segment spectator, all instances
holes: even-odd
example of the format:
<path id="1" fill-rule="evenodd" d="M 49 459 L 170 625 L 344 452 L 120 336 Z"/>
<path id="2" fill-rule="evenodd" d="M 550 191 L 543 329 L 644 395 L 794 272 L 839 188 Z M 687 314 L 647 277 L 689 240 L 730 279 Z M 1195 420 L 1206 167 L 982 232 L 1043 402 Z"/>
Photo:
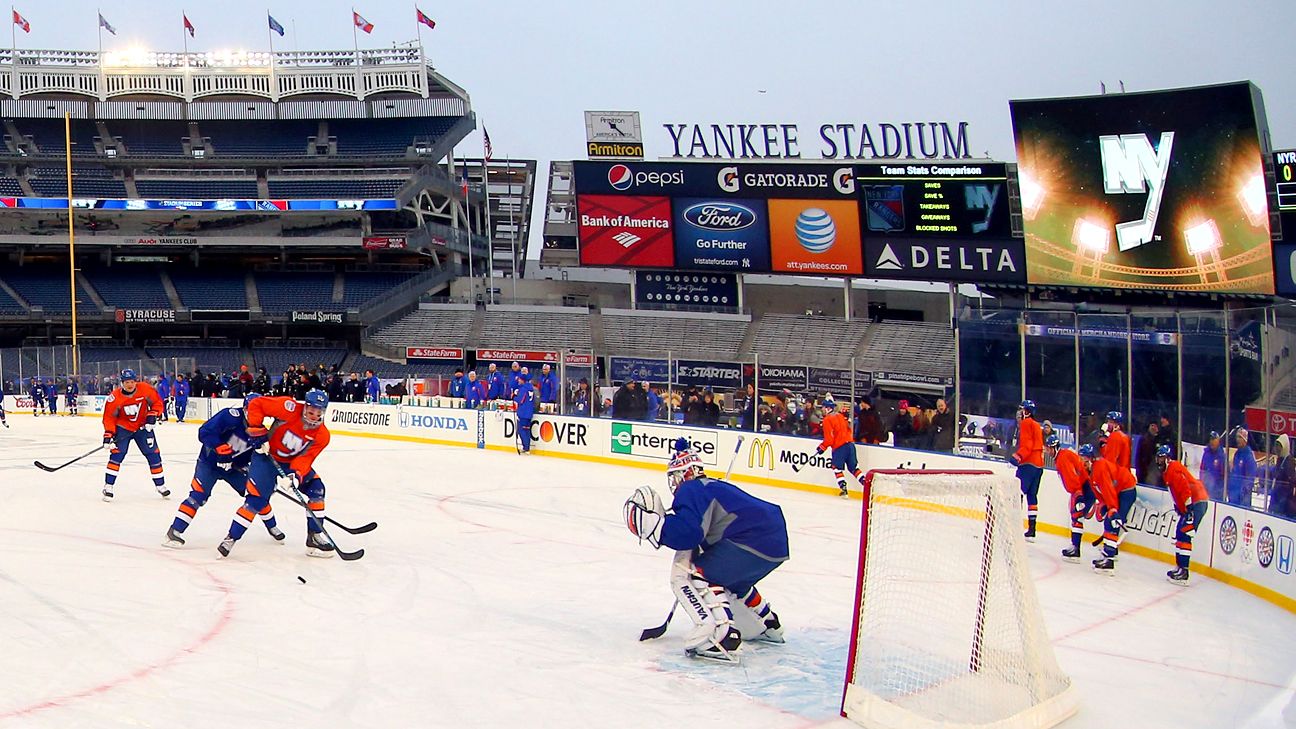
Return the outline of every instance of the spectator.
<path id="1" fill-rule="evenodd" d="M 571 396 L 572 408 L 572 414 L 588 418 L 591 414 L 591 393 L 589 387 L 589 381 L 585 378 L 581 378 Z"/>
<path id="2" fill-rule="evenodd" d="M 616 392 L 612 400 L 612 409 L 615 413 L 615 417 L 622 420 L 642 420 L 646 411 L 647 403 L 634 380 L 629 380 Z"/>
<path id="3" fill-rule="evenodd" d="M 469 370 L 464 389 L 464 407 L 479 409 L 484 407 L 488 398 L 486 384 L 478 380 L 476 370 Z"/>
<path id="4" fill-rule="evenodd" d="M 1168 445 L 1171 450 L 1171 459 L 1178 459 L 1179 449 L 1179 445 L 1177 437 L 1170 419 L 1167 415 L 1161 415 L 1158 423 L 1159 433 L 1157 440 L 1158 445 Z"/>
<path id="5" fill-rule="evenodd" d="M 1284 517 L 1296 516 L 1296 512 L 1293 508 L 1296 489 L 1296 460 L 1292 453 L 1292 438 L 1284 433 L 1277 438 L 1274 448 L 1276 462 L 1273 468 L 1274 483 L 1268 505 L 1269 513 Z"/>
<path id="6" fill-rule="evenodd" d="M 366 370 L 365 385 L 365 389 L 367 402 L 378 402 L 380 393 L 380 381 L 373 370 Z"/>
<path id="7" fill-rule="evenodd" d="M 756 407 L 758 399 L 756 395 L 753 383 L 748 383 L 745 388 L 745 394 L 739 426 L 742 430 L 749 431 L 753 431 L 756 421 Z"/>
<path id="8" fill-rule="evenodd" d="M 1227 454 L 1218 432 L 1210 431 L 1208 443 L 1203 452 L 1200 465 L 1199 477 L 1206 489 L 1211 500 L 1224 501 L 1225 471 L 1225 465 L 1227 461 Z"/>
<path id="9" fill-rule="evenodd" d="M 642 383 L 646 401 L 646 407 L 645 420 L 650 421 L 655 421 L 659 419 L 661 406 L 661 398 L 657 391 L 652 388 L 651 383 L 646 380 Z"/>
<path id="10" fill-rule="evenodd" d="M 688 396 L 688 401 L 684 408 L 685 412 L 684 419 L 684 423 L 690 425 L 702 425 L 703 409 L 704 409 L 702 400 L 696 392 L 690 392 Z"/>
<path id="11" fill-rule="evenodd" d="M 1156 450 L 1158 445 L 1159 425 L 1154 421 L 1148 424 L 1146 433 L 1140 438 L 1135 457 L 1135 474 L 1139 483 L 1156 486 L 1160 481 L 1160 473 L 1156 466 Z"/>
<path id="12" fill-rule="evenodd" d="M 335 374 L 330 374 L 327 378 L 324 389 L 332 402 L 343 402 L 343 383 L 340 377 Z"/>
<path id="13" fill-rule="evenodd" d="M 1239 427 L 1236 431 L 1235 440 L 1236 449 L 1233 457 L 1232 466 L 1228 475 L 1228 502 L 1233 504 L 1250 507 L 1252 502 L 1252 495 L 1257 469 L 1257 463 L 1253 452 L 1249 445 L 1249 432 L 1244 428 Z"/>
<path id="14" fill-rule="evenodd" d="M 259 367 L 257 376 L 254 381 L 253 390 L 259 394 L 266 395 L 271 392 L 270 379 L 266 370 L 264 367 Z"/>
<path id="15" fill-rule="evenodd" d="M 909 447 L 914 434 L 913 417 L 909 410 L 909 404 L 907 400 L 899 400 L 896 417 L 892 425 L 892 434 L 895 447 Z"/>
<path id="16" fill-rule="evenodd" d="M 714 393 L 708 390 L 703 395 L 699 409 L 699 416 L 696 424 L 708 427 L 715 427 L 718 425 L 720 414 L 719 406 L 715 401 Z"/>
<path id="17" fill-rule="evenodd" d="M 359 380 L 358 373 L 352 372 L 344 386 L 344 400 L 348 402 L 364 402 L 364 384 Z M 289 376 L 285 373 L 285 379 Z"/>
<path id="18" fill-rule="evenodd" d="M 464 375 L 463 368 L 457 367 L 450 382 L 448 396 L 452 398 L 464 398 L 467 384 Z"/>
<path id="19" fill-rule="evenodd" d="M 929 426 L 932 450 L 940 452 L 953 452 L 955 445 L 955 428 L 954 413 L 949 409 L 947 401 L 943 398 L 938 398 L 936 404 L 936 408 L 931 418 Z M 1044 427 L 1045 437 L 1051 433 L 1051 424 L 1045 420 Z"/>
<path id="20" fill-rule="evenodd" d="M 550 364 L 544 363 L 538 381 L 540 405 L 541 412 L 556 412 L 558 399 L 561 389 L 561 383 L 557 373 L 553 371 Z"/>
<path id="21" fill-rule="evenodd" d="M 809 434 L 809 419 L 808 414 L 803 402 L 799 396 L 789 401 L 788 406 L 788 419 L 789 431 L 792 435 L 801 436 L 805 436 Z"/>
<path id="22" fill-rule="evenodd" d="M 216 398 L 220 396 L 222 387 L 215 373 L 208 373 L 206 383 L 204 389 L 204 397 L 211 398 Z"/>
<path id="23" fill-rule="evenodd" d="M 855 434 L 855 440 L 860 443 L 871 444 L 877 444 L 882 442 L 886 434 L 880 418 L 872 403 L 872 399 L 866 395 L 860 399 L 856 415 Z"/>
<path id="24" fill-rule="evenodd" d="M 245 395 L 254 391 L 255 378 L 246 364 L 241 364 L 238 379 L 241 390 L 241 394 Z"/>
<path id="25" fill-rule="evenodd" d="M 771 406 L 764 402 L 758 404 L 757 427 L 758 432 L 769 433 L 774 431 L 775 425 L 775 420 Z"/>

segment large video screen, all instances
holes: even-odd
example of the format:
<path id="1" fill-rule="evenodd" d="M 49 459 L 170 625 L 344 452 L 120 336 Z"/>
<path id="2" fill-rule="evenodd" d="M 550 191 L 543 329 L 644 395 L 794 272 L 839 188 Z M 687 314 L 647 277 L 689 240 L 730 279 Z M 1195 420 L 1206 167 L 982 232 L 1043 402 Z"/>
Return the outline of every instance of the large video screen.
<path id="1" fill-rule="evenodd" d="M 1028 282 L 1032 284 L 1271 294 L 1275 291 L 1260 131 L 1265 124 L 1258 90 L 1248 82 L 1168 91 L 1010 102 L 1019 164 L 1020 193 L 1026 237 Z"/>

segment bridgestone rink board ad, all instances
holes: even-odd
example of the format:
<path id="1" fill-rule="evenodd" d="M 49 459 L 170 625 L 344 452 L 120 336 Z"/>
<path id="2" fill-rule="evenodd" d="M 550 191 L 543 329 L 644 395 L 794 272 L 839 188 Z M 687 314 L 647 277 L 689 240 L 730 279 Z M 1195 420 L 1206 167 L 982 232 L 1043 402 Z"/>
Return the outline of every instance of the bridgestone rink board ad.
<path id="1" fill-rule="evenodd" d="M 837 493 L 827 457 L 815 453 L 816 439 L 658 424 L 539 414 L 532 423 L 533 454 L 624 465 L 664 472 L 666 460 L 662 449 L 679 436 L 687 437 L 703 454 L 703 459 L 712 474 L 723 473 L 741 437 L 731 477 L 736 482 Z M 1213 502 L 1197 532 L 1193 550 L 1193 572 L 1223 581 L 1296 614 L 1296 524 L 1255 511 Z M 510 412 L 343 403 L 330 404 L 326 420 L 333 434 L 395 439 L 477 448 L 480 426 L 485 448 L 515 451 L 516 417 Z M 1137 501 L 1130 514 L 1122 554 L 1153 558 L 1169 565 L 1173 563 L 1173 536 L 1177 518 L 1167 490 L 1139 486 Z M 1005 464 L 957 456 L 886 447 L 858 445 L 857 450 L 861 469 L 922 469 L 935 470 L 988 469 L 1013 480 L 1014 469 Z M 1045 470 L 1039 497 L 1040 530 L 1060 535 L 1069 534 L 1068 498 L 1055 471 Z M 190 410 L 199 421 L 226 407 L 241 406 L 241 400 L 191 399 Z M 103 397 L 82 396 L 82 415 L 96 417 L 102 412 Z M 628 475 L 624 483 L 608 482 L 607 487 L 618 494 L 632 487 L 638 477 Z M 1087 541 L 1098 535 L 1097 523 L 1087 522 Z M 429 462 L 427 473 L 435 473 L 435 464 Z"/>

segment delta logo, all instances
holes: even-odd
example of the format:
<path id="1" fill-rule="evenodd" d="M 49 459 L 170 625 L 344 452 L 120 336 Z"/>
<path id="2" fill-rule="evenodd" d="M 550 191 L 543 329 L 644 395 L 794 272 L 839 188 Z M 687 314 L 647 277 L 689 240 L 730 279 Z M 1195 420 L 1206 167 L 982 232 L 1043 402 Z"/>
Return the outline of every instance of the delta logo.
<path id="1" fill-rule="evenodd" d="M 680 186 L 684 184 L 684 169 L 657 171 L 636 171 L 624 164 L 615 164 L 608 169 L 607 177 L 608 183 L 614 190 L 622 192 L 638 187 L 648 187 L 660 190 L 670 187 Z"/>

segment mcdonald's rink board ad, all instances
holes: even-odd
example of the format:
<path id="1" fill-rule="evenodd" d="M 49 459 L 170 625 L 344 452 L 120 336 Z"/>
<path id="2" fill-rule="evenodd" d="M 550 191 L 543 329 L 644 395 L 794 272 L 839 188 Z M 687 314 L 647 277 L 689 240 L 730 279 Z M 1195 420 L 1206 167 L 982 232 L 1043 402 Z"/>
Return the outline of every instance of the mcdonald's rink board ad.
<path id="1" fill-rule="evenodd" d="M 779 435 L 578 417 L 540 415 L 532 422 L 533 452 L 538 456 L 549 456 L 633 466 L 663 472 L 669 456 L 665 453 L 676 437 L 685 436 L 701 451 L 708 471 L 718 478 L 732 465 L 731 479 L 741 485 L 756 484 L 837 493 L 827 457 L 814 453 L 818 440 Z M 1261 512 L 1212 502 L 1194 540 L 1193 568 L 1296 613 L 1296 524 Z M 334 402 L 326 417 L 331 433 L 514 451 L 518 424 L 510 412 Z M 1173 559 L 1173 539 L 1178 518 L 1168 491 L 1139 486 L 1137 502 L 1130 513 L 1122 551 L 1170 564 Z M 861 469 L 990 470 L 1015 483 L 1013 468 L 1004 463 L 882 446 L 857 445 Z M 1042 528 L 1060 534 L 1069 533 L 1068 497 L 1055 471 L 1046 470 L 1041 484 L 1039 510 Z M 195 422 L 227 407 L 240 407 L 242 400 L 201 398 L 190 401 Z M 83 396 L 78 400 L 86 417 L 101 414 L 104 397 Z M 609 482 L 608 488 L 623 488 L 628 494 L 642 479 L 636 474 L 628 474 L 624 483 Z M 159 431 L 164 451 L 166 439 L 188 435 L 164 429 Z M 825 499 L 825 508 L 843 508 L 839 499 Z M 326 451 L 318 466 L 327 470 L 330 457 Z M 1087 523 L 1089 536 L 1097 536 L 1097 524 Z M 763 493 L 761 497 L 777 501 L 777 493 Z"/>

